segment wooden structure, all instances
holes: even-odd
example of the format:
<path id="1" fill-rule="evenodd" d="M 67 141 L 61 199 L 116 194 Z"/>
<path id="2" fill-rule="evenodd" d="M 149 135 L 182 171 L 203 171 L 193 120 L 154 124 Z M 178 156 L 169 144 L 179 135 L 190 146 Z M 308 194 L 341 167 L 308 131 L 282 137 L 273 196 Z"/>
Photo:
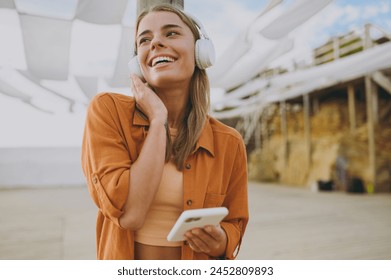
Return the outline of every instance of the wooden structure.
<path id="1" fill-rule="evenodd" d="M 391 72 L 386 69 L 381 71 L 369 72 L 363 76 L 319 90 L 302 95 L 302 97 L 279 101 L 279 128 L 281 139 L 280 149 L 283 154 L 276 159 L 280 167 L 282 159 L 284 168 L 291 168 L 293 152 L 292 137 L 287 131 L 291 131 L 292 120 L 288 113 L 292 111 L 293 106 L 300 106 L 302 115 L 299 126 L 302 131 L 301 142 L 305 147 L 300 152 L 301 163 L 300 170 L 310 170 L 314 159 L 314 144 L 316 140 L 311 128 L 312 118 L 320 109 L 320 100 L 324 100 L 329 98 L 346 96 L 346 107 L 347 132 L 351 134 L 353 138 L 359 135 L 363 140 L 363 123 L 366 126 L 365 141 L 367 147 L 367 156 L 368 168 L 365 168 L 365 187 L 368 192 L 391 191 L 391 186 L 384 188 L 384 170 L 379 169 L 380 164 L 384 165 L 382 159 L 376 157 L 383 157 L 381 142 L 385 139 L 376 139 L 379 132 L 380 119 L 384 119 L 384 115 L 389 115 L 391 111 L 391 104 L 380 103 L 380 97 L 388 101 L 387 93 L 391 95 Z M 391 35 L 383 31 L 383 37 L 375 39 L 371 38 L 371 31 L 378 28 L 372 25 L 367 24 L 362 35 L 351 33 L 331 40 L 324 45 L 314 50 L 314 67 L 340 59 L 354 53 L 361 52 L 380 44 L 391 41 Z M 266 112 L 257 119 L 261 126 L 270 125 L 269 118 Z M 271 135 L 262 138 L 263 142 L 269 140 L 276 127 L 269 128 Z M 252 120 L 248 120 L 248 126 L 244 125 L 242 129 L 247 133 L 247 129 L 251 127 Z M 258 147 L 256 138 L 254 143 L 249 142 L 251 151 L 253 143 Z M 275 141 L 270 148 L 276 149 Z M 391 168 L 388 175 L 391 183 Z M 266 176 L 264 180 L 273 180 L 273 179 Z M 277 180 L 282 175 L 278 171 Z M 254 131 L 254 138 L 258 137 Z M 269 155 L 263 155 L 267 157 L 274 158 Z M 263 145 L 264 150 L 269 148 Z M 379 176 L 383 176 L 380 181 Z M 267 74 L 272 73 L 268 70 Z"/>
<path id="2" fill-rule="evenodd" d="M 314 50 L 314 64 L 317 65 L 329 62 L 348 55 L 371 48 L 375 44 L 381 43 L 391 39 L 390 34 L 384 34 L 386 35 L 372 42 L 370 34 L 371 29 L 376 27 L 366 23 L 364 33 L 364 37 L 362 38 L 357 34 L 352 32 L 344 36 L 334 38 L 322 46 Z M 378 90 L 377 86 L 384 88 L 387 92 L 391 94 L 391 80 L 381 72 L 376 72 L 371 75 L 367 75 L 364 79 L 365 83 L 366 100 L 367 106 L 368 140 L 368 148 L 369 160 L 371 168 L 372 183 L 376 186 L 376 162 L 375 139 L 374 133 L 375 127 L 378 122 Z M 349 115 L 350 131 L 354 132 L 356 127 L 355 94 L 353 85 L 348 85 L 348 105 Z"/>
<path id="3" fill-rule="evenodd" d="M 357 33 L 351 32 L 345 36 L 335 37 L 333 38 L 326 43 L 320 47 L 314 50 L 314 64 L 317 65 L 323 64 L 349 55 L 364 50 L 364 41 Z"/>

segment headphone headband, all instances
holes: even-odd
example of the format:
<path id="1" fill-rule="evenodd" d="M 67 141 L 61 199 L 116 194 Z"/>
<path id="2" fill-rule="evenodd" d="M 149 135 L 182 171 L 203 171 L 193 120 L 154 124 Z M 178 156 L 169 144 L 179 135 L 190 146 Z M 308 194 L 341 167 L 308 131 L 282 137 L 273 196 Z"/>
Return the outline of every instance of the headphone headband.
<path id="1" fill-rule="evenodd" d="M 187 16 L 192 19 L 196 26 L 199 32 L 200 37 L 206 39 L 210 40 L 210 39 L 204 27 L 200 21 L 195 17 L 194 16 L 187 13 L 186 14 Z"/>

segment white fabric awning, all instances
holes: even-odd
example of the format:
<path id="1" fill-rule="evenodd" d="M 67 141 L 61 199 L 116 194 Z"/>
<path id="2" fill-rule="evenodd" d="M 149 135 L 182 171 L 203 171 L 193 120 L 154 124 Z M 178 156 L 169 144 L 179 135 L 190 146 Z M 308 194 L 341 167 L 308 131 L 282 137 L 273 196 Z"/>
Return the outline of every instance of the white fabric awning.
<path id="1" fill-rule="evenodd" d="M 288 35 L 292 30 L 299 26 L 306 21 L 315 14 L 321 10 L 326 6 L 332 2 L 332 0 L 299 0 L 301 1 L 296 1 L 283 14 L 272 21 L 264 28 L 260 32 L 265 38 L 272 39 L 276 40 Z"/>
<path id="2" fill-rule="evenodd" d="M 215 69 L 211 69 L 211 84 L 215 87 L 221 87 L 227 90 L 237 87 L 247 82 L 254 77 L 274 60 L 292 49 L 293 45 L 291 41 L 287 37 L 294 29 L 301 25 L 331 2 L 333 0 L 321 0 L 317 1 L 309 0 L 301 0 L 293 3 L 286 10 L 271 10 L 258 20 L 252 23 L 248 28 L 256 29 L 250 43 L 248 36 L 244 35 L 240 36 L 229 49 L 232 53 L 227 52 L 216 62 Z M 235 45 L 238 50 L 233 50 Z"/>
<path id="3" fill-rule="evenodd" d="M 54 97 L 58 98 L 69 103 L 69 111 L 73 111 L 73 106 L 75 105 L 76 101 L 73 99 L 60 93 L 50 89 L 42 84 L 40 80 L 31 73 L 28 71 L 17 70 L 19 71 L 16 71 L 35 86 L 43 90 L 42 92 L 45 92 L 50 94 Z"/>
<path id="4" fill-rule="evenodd" d="M 133 55 L 131 51 L 134 47 L 132 45 L 134 41 L 134 28 L 122 27 L 122 31 L 119 49 L 119 51 L 116 62 L 114 73 L 111 79 L 107 81 L 110 86 L 115 87 L 130 87 L 129 71 L 127 65 L 129 60 Z"/>
<path id="5" fill-rule="evenodd" d="M 70 40 L 71 36 L 72 22 L 68 21 L 46 18 L 28 15 L 20 15 L 22 32 L 24 44 L 27 65 L 30 72 L 35 76 L 40 79 L 66 80 L 68 77 Z"/>
<path id="6" fill-rule="evenodd" d="M 224 105 L 234 107 L 232 110 L 211 113 L 216 117 L 223 118 L 247 115 L 253 113 L 261 107 L 271 103 L 299 97 L 303 95 L 344 82 L 374 73 L 376 71 L 391 68 L 391 42 L 389 42 L 350 56 L 345 57 L 323 65 L 276 76 L 270 79 L 266 80 L 261 79 L 255 80 L 246 86 L 233 92 L 235 96 L 240 97 L 249 96 L 255 92 L 258 86 L 258 93 L 246 99 L 223 99 L 219 104 L 215 104 L 215 107 L 224 107 Z"/>
<path id="7" fill-rule="evenodd" d="M 5 81 L 0 77 L 0 93 L 2 93 L 8 96 L 22 100 L 23 102 L 27 102 L 31 101 L 32 97 L 33 96 L 28 95 L 21 91 L 17 89 Z"/>
<path id="8" fill-rule="evenodd" d="M 291 50 L 293 47 L 293 41 L 289 38 L 286 37 L 278 41 L 268 40 L 264 39 L 259 41 L 256 45 L 260 46 L 258 52 L 254 51 L 250 54 L 245 56 L 231 68 L 227 71 L 223 78 L 222 78 L 212 86 L 222 87 L 226 89 L 230 89 L 242 85 L 258 73 L 265 69 L 272 61 Z"/>
<path id="9" fill-rule="evenodd" d="M 0 0 L 0 8 L 4 8 L 15 9 L 15 5 L 13 0 Z"/>
<path id="10" fill-rule="evenodd" d="M 52 111 L 44 108 L 36 104 L 35 103 L 32 96 L 28 95 L 11 85 L 0 77 L 0 93 L 11 97 L 16 98 L 29 105 L 42 112 L 49 113 L 53 113 Z"/>
<path id="11" fill-rule="evenodd" d="M 276 7 L 281 4 L 282 0 L 270 0 L 266 8 L 262 10 L 248 27 L 240 32 L 238 36 L 233 40 L 232 44 L 227 47 L 224 51 L 221 56 L 219 56 L 215 64 L 212 68 L 208 69 L 208 73 L 210 81 L 213 86 L 219 86 L 219 81 L 224 78 L 228 70 L 246 54 L 250 51 L 255 37 L 259 35 L 259 30 L 266 26 L 269 21 L 277 16 L 280 12 Z"/>
<path id="12" fill-rule="evenodd" d="M 97 77 L 79 76 L 75 76 L 75 78 L 79 86 L 85 95 L 88 99 L 92 99 L 96 94 L 98 89 L 98 79 Z"/>
<path id="13" fill-rule="evenodd" d="M 90 23 L 101 24 L 121 24 L 126 8 L 128 0 L 117 0 L 113 1 L 103 0 L 79 0 L 79 1 L 76 13 L 76 18 Z"/>

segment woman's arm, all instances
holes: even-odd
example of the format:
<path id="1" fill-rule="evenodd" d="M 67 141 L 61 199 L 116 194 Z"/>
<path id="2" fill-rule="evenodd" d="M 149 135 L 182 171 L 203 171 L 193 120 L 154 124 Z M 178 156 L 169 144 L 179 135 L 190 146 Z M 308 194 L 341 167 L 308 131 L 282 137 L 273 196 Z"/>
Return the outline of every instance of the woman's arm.
<path id="1" fill-rule="evenodd" d="M 161 180 L 163 169 L 165 163 L 166 141 L 166 133 L 167 109 L 157 95 L 136 76 L 132 76 L 132 88 L 137 104 L 150 121 L 150 125 L 148 133 L 139 156 L 130 169 L 129 191 L 126 203 L 123 210 L 124 212 L 119 220 L 121 227 L 134 230 L 141 228 L 156 193 Z"/>

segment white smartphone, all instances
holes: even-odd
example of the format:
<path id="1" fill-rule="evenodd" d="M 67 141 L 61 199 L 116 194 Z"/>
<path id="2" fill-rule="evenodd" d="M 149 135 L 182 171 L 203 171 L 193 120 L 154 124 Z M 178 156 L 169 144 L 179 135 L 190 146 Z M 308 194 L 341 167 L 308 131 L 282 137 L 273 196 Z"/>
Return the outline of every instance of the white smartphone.
<path id="1" fill-rule="evenodd" d="M 207 225 L 218 225 L 223 218 L 228 215 L 228 209 L 225 207 L 214 207 L 212 208 L 207 208 L 188 210 L 184 211 L 177 220 L 167 237 L 167 241 L 181 241 L 185 240 L 184 234 L 189 230 L 195 228 L 201 228 Z"/>

